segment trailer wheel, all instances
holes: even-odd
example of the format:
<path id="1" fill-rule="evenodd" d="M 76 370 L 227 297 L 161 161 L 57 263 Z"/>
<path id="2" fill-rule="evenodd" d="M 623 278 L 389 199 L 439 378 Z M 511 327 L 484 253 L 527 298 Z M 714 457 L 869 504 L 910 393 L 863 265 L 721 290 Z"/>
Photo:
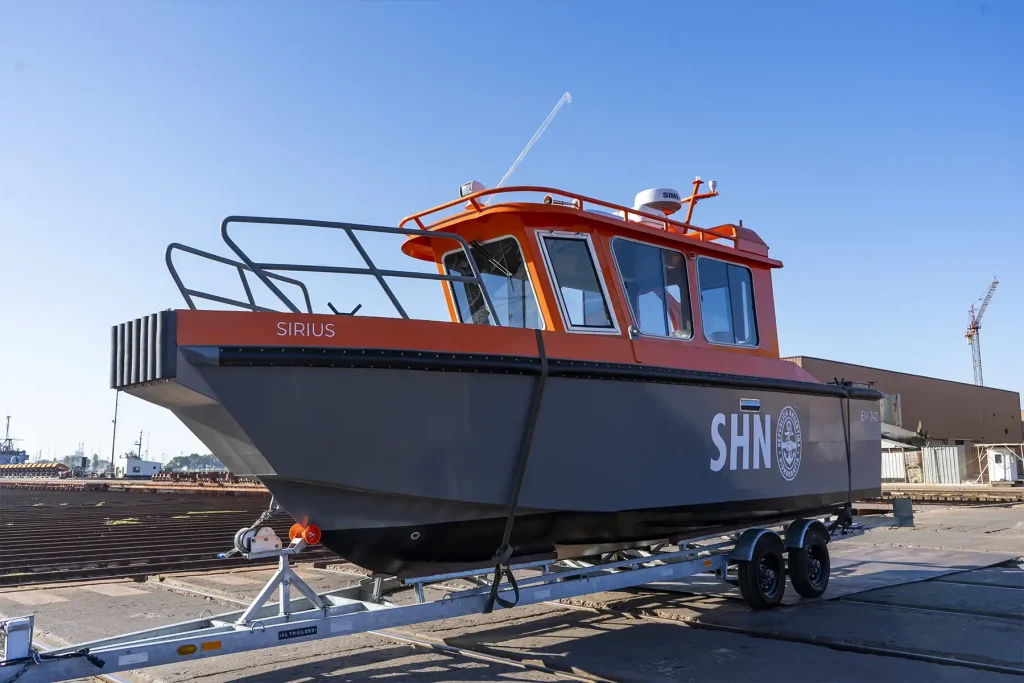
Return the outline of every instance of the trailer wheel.
<path id="1" fill-rule="evenodd" d="M 816 598 L 821 596 L 825 591 L 828 585 L 830 574 L 830 558 L 827 544 L 828 540 L 820 530 L 812 528 L 808 530 L 802 547 L 791 549 L 789 553 L 789 570 L 791 581 L 795 590 L 802 596 L 806 598 Z"/>
<path id="2" fill-rule="evenodd" d="M 738 562 L 738 582 L 743 600 L 753 609 L 758 610 L 775 606 L 781 602 L 785 588 L 785 569 L 783 556 L 771 541 L 771 537 L 766 535 L 759 539 L 754 546 L 751 560 Z"/>

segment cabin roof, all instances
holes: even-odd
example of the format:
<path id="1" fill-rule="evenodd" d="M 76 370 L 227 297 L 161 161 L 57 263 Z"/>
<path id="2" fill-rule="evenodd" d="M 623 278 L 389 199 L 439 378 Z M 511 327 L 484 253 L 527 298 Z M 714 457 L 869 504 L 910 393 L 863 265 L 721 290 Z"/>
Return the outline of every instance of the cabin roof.
<path id="1" fill-rule="evenodd" d="M 519 186 L 483 190 L 406 217 L 399 224 L 400 228 L 419 228 L 427 232 L 458 232 L 460 224 L 498 213 L 541 213 L 570 215 L 576 219 L 599 224 L 619 234 L 632 237 L 652 236 L 677 242 L 689 249 L 696 248 L 759 263 L 771 268 L 781 267 L 782 263 L 768 256 L 768 246 L 754 231 L 741 225 L 725 224 L 709 228 L 704 228 L 671 218 L 552 188 L 533 186 Z M 402 246 L 403 252 L 412 257 L 434 262 L 433 239 L 428 235 L 411 235 Z M 525 193 L 538 195 L 538 201 L 521 201 L 487 204 L 482 200 L 506 193 Z M 462 210 L 454 213 L 444 213 L 463 204 Z"/>

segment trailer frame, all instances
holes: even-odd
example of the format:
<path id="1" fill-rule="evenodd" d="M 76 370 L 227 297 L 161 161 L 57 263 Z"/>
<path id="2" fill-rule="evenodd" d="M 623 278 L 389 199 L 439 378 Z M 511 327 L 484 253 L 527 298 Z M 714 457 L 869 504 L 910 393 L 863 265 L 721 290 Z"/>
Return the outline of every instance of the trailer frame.
<path id="1" fill-rule="evenodd" d="M 308 545 L 301 535 L 282 549 L 241 554 L 248 559 L 279 557 L 279 568 L 245 609 L 40 652 L 33 644 L 34 615 L 0 619 L 0 633 L 7 634 L 0 657 L 0 682 L 41 683 L 108 674 L 354 634 L 485 613 L 491 588 L 490 567 L 404 579 L 375 575 L 347 588 L 317 594 L 292 568 L 290 560 Z M 764 535 L 791 552 L 798 549 L 811 527 L 826 531 L 829 541 L 863 534 L 864 527 L 841 517 L 826 527 L 833 518 L 797 519 L 785 527 L 757 528 L 689 540 L 674 550 L 628 550 L 610 554 L 597 563 L 580 560 L 548 559 L 511 564 L 511 569 L 520 574 L 532 571 L 532 575 L 517 577 L 517 586 L 503 580 L 498 587 L 498 595 L 521 606 L 687 578 L 697 574 L 712 573 L 722 581 L 737 583 L 729 574 L 730 566 L 751 562 L 753 548 Z M 441 600 L 425 600 L 425 588 L 433 584 L 462 578 L 477 585 L 467 589 L 447 588 Z M 407 586 L 414 589 L 417 603 L 399 606 L 384 600 L 387 593 Z M 289 589 L 293 585 L 304 597 L 292 600 Z M 277 604 L 266 604 L 276 590 L 280 596 Z"/>

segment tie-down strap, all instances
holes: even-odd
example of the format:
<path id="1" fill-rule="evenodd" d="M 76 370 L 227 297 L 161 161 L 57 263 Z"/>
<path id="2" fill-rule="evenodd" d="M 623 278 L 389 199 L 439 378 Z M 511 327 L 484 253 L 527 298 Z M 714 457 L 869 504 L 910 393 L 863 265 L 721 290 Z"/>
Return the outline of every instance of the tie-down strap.
<path id="1" fill-rule="evenodd" d="M 519 598 L 519 589 L 509 565 L 513 550 L 510 544 L 510 539 L 522 485 L 532 445 L 533 437 L 540 410 L 541 403 L 548 374 L 548 363 L 542 334 L 542 330 L 535 330 L 541 369 L 540 377 L 534 388 L 521 442 L 502 542 L 494 554 L 495 568 L 490 593 L 484 610 L 484 614 L 492 612 L 495 601 L 504 608 L 514 607 Z M 510 602 L 497 595 L 503 576 L 507 578 L 515 593 L 515 600 Z"/>

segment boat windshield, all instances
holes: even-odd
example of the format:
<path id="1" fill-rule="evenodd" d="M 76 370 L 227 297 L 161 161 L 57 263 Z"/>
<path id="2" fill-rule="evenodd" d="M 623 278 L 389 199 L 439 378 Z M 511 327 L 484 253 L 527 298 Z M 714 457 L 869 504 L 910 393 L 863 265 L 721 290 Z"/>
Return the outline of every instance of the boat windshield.
<path id="1" fill-rule="evenodd" d="M 528 277 L 526 265 L 518 243 L 513 237 L 504 237 L 481 244 L 477 242 L 472 242 L 473 255 L 495 309 L 495 313 L 502 326 L 536 329 L 541 329 L 543 325 L 533 289 Z M 488 325 L 489 321 L 484 298 L 476 283 L 450 282 L 451 288 L 461 322 Z M 444 258 L 444 265 L 448 275 L 473 276 L 465 252 L 459 250 L 448 254 Z"/>

